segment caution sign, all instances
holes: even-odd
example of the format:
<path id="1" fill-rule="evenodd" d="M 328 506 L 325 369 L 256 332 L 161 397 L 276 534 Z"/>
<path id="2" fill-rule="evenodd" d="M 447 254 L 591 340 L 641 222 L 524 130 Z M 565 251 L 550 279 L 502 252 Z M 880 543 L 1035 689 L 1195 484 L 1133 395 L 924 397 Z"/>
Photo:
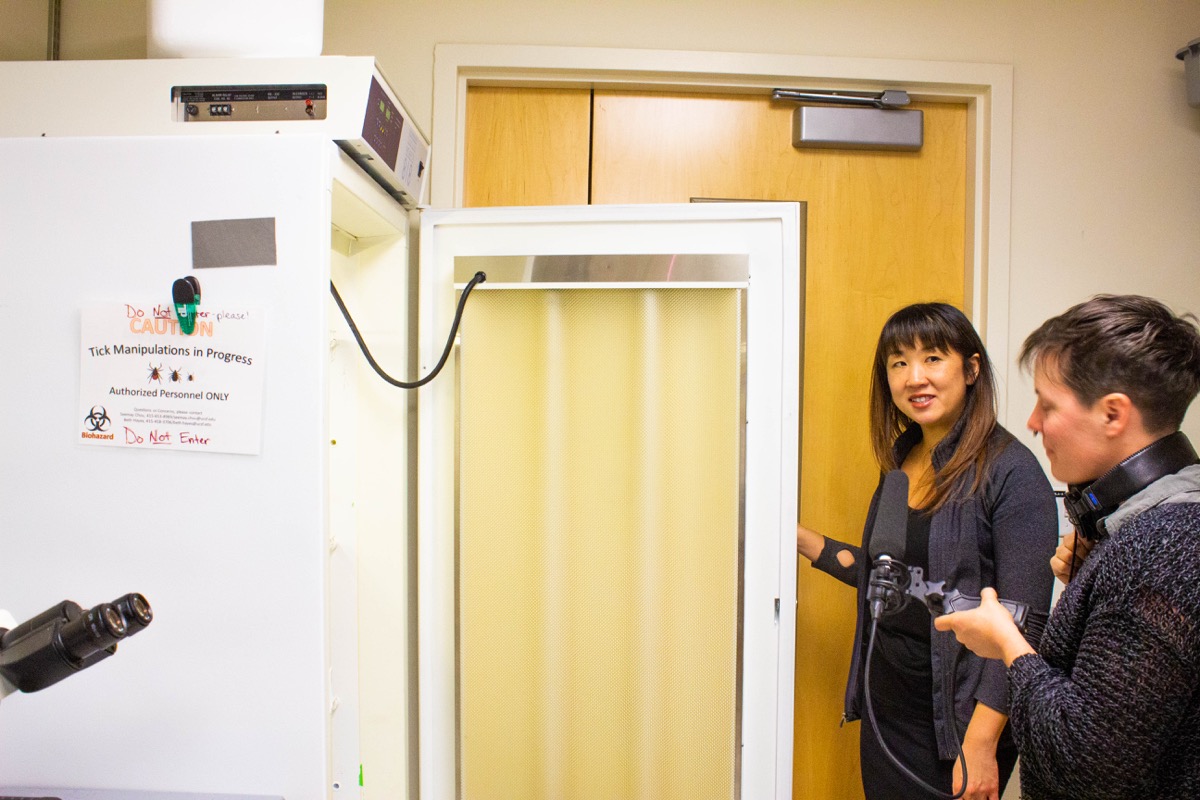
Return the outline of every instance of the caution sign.
<path id="1" fill-rule="evenodd" d="M 170 306 L 125 303 L 86 307 L 81 312 L 79 415 L 77 437 L 80 444 L 170 450 L 256 454 L 261 451 L 265 362 L 265 317 L 260 310 L 241 309 L 200 311 L 192 335 L 183 334 Z"/>

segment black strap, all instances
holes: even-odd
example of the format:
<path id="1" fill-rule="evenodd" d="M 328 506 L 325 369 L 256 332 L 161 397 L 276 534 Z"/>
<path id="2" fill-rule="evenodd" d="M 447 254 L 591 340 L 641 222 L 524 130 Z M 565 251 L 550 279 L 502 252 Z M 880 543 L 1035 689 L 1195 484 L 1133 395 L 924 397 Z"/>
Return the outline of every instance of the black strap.
<path id="1" fill-rule="evenodd" d="M 1200 463 L 1200 459 L 1183 431 L 1177 431 L 1132 454 L 1088 486 L 1071 486 L 1063 501 L 1071 521 L 1087 535 L 1094 534 L 1096 520 L 1113 512 L 1119 504 L 1161 478 L 1175 473 L 1188 466 Z"/>

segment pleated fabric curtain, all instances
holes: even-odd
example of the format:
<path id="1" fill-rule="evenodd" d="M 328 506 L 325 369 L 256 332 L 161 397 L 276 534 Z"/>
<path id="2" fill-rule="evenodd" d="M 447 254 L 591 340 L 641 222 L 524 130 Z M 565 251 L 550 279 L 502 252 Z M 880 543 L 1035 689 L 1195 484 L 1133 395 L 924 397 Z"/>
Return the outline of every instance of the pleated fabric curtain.
<path id="1" fill-rule="evenodd" d="M 744 419 L 744 291 L 736 288 L 523 289 L 476 291 L 460 335 L 457 557 L 457 651 L 459 792 L 466 800 L 683 800 L 737 797 L 740 557 Z"/>

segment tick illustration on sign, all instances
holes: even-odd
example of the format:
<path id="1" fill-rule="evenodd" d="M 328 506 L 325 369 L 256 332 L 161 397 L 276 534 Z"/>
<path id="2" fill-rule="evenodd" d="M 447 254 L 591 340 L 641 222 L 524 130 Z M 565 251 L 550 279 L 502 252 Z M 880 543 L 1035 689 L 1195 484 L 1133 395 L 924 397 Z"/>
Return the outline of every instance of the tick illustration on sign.
<path id="1" fill-rule="evenodd" d="M 162 365 L 156 366 L 149 364 L 149 373 L 148 382 L 157 381 L 161 383 L 162 377 Z"/>
<path id="2" fill-rule="evenodd" d="M 169 378 L 171 382 L 179 382 L 183 380 L 181 371 L 177 369 L 171 368 L 169 371 Z"/>

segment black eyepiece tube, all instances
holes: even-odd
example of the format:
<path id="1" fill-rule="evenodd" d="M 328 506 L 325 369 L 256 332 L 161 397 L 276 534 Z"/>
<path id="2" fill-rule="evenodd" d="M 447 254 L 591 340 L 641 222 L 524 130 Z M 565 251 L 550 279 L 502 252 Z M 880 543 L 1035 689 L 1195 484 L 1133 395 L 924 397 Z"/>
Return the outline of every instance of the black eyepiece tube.
<path id="1" fill-rule="evenodd" d="M 66 623 L 82 614 L 82 609 L 76 602 L 65 600 L 58 604 L 5 632 L 0 637 L 0 650 L 9 647 L 28 634 L 56 621 Z"/>
<path id="2" fill-rule="evenodd" d="M 128 630 L 124 620 L 120 613 L 112 604 L 102 603 L 86 611 L 78 618 L 61 626 L 58 639 L 64 655 L 73 662 L 83 662 L 98 652 L 112 648 L 120 639 L 124 638 Z"/>

